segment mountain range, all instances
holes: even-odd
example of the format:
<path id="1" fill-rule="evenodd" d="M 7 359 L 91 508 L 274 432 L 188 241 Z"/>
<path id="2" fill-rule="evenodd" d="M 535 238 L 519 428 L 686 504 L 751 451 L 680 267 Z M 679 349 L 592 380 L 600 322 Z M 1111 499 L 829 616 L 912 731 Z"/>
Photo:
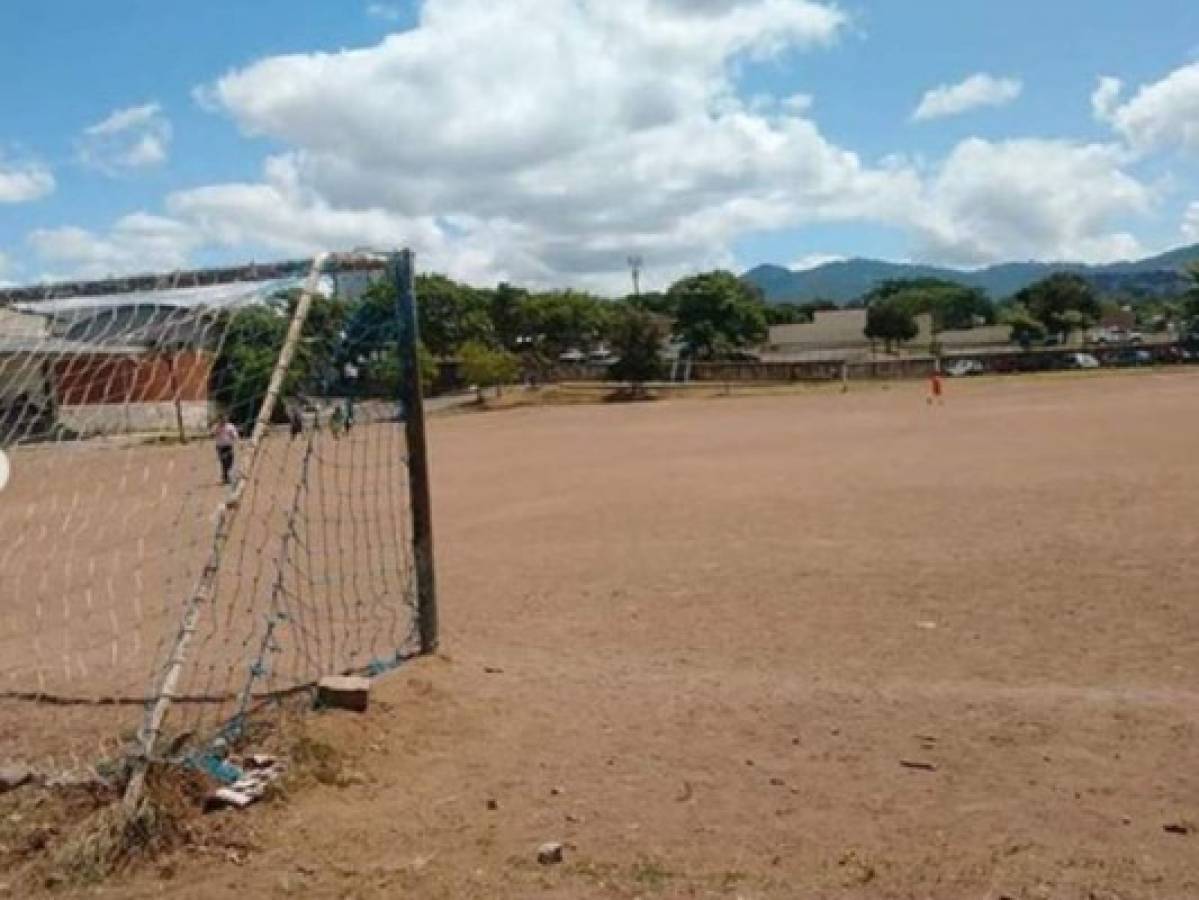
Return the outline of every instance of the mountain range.
<path id="1" fill-rule="evenodd" d="M 860 297 L 883 281 L 895 279 L 936 278 L 982 289 L 993 299 L 1003 299 L 1039 280 L 1057 272 L 1077 273 L 1088 279 L 1101 294 L 1131 296 L 1176 296 L 1187 291 L 1192 284 L 1185 271 L 1188 264 L 1199 261 L 1199 243 L 1141 260 L 1101 265 L 1074 263 L 1004 263 L 977 270 L 963 270 L 926 265 L 894 263 L 861 258 L 827 263 L 811 269 L 795 271 L 776 265 L 760 265 L 741 276 L 762 290 L 768 302 L 827 300 L 844 304 Z"/>

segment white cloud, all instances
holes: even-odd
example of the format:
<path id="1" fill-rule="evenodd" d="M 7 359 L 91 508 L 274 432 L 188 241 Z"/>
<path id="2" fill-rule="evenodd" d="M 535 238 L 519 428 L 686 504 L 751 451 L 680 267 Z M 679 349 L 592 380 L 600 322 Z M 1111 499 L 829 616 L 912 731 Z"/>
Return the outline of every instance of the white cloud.
<path id="1" fill-rule="evenodd" d="M 46 263 L 93 272 L 175 267 L 200 247 L 253 255 L 410 244 L 425 266 L 470 281 L 626 290 L 628 254 L 643 255 L 652 287 L 699 268 L 735 264 L 731 248 L 744 235 L 816 223 L 858 220 L 902 229 L 914 238 L 914 258 L 973 265 L 1013 258 L 1100 260 L 1132 255 L 1139 249 L 1126 223 L 1152 209 L 1154 193 L 1127 171 L 1126 152 L 1112 145 L 1051 141 L 963 142 L 940 164 L 894 156 L 871 162 L 830 141 L 812 121 L 808 96 L 761 105 L 738 96 L 734 80 L 739 59 L 835 42 L 848 20 L 836 5 L 801 0 L 426 0 L 417 27 L 363 49 L 272 57 L 226 75 L 198 92 L 211 108 L 226 112 L 249 134 L 265 136 L 287 148 L 265 161 L 261 178 L 176 191 L 165 200 L 166 217 L 128 216 L 106 233 L 67 228 L 35 233 L 30 242 Z"/>
<path id="2" fill-rule="evenodd" d="M 45 166 L 35 161 L 17 162 L 8 162 L 0 154 L 0 205 L 25 203 L 39 199 L 53 193 L 56 188 L 56 181 L 51 171 Z"/>
<path id="3" fill-rule="evenodd" d="M 1110 122 L 1119 104 L 1120 96 L 1123 90 L 1123 83 L 1120 79 L 1109 76 L 1104 76 L 1099 79 L 1097 86 L 1091 97 L 1091 102 L 1093 114 L 1096 119 L 1103 122 Z"/>
<path id="4" fill-rule="evenodd" d="M 792 263 L 790 267 L 792 271 L 806 271 L 818 268 L 828 264 L 845 261 L 847 257 L 835 254 L 815 253 L 811 253 L 803 256 Z"/>
<path id="5" fill-rule="evenodd" d="M 802 93 L 798 93 L 785 98 L 782 102 L 785 108 L 795 113 L 802 114 L 809 112 L 812 108 L 814 104 L 814 99 L 811 94 Z"/>
<path id="6" fill-rule="evenodd" d="M 367 12 L 368 16 L 387 22 L 394 22 L 399 21 L 402 17 L 402 11 L 397 5 L 386 3 L 374 2 L 367 5 Z"/>
<path id="7" fill-rule="evenodd" d="M 29 235 L 28 242 L 42 262 L 62 269 L 74 277 L 95 277 L 153 271 L 167 271 L 187 266 L 192 251 L 200 245 L 200 239 L 193 228 L 181 222 L 142 212 L 123 216 L 105 236 L 77 227 L 66 227 L 36 230 Z"/>
<path id="8" fill-rule="evenodd" d="M 1127 102 L 1119 104 L 1121 82 L 1112 78 L 1102 78 L 1096 91 L 1096 110 L 1101 119 L 1107 122 L 1137 151 L 1146 152 L 1157 149 L 1178 148 L 1199 155 L 1199 63 L 1193 63 L 1175 70 L 1160 81 L 1143 86 Z"/>
<path id="9" fill-rule="evenodd" d="M 78 157 L 83 164 L 109 175 L 117 175 L 161 165 L 167 160 L 172 136 L 172 126 L 156 102 L 115 111 L 102 121 L 86 128 L 77 143 Z"/>
<path id="10" fill-rule="evenodd" d="M 1021 95 L 1024 86 L 1020 80 L 1011 78 L 998 78 L 985 73 L 977 73 L 954 85 L 942 85 L 927 91 L 912 116 L 913 121 L 923 121 L 959 115 L 972 110 L 985 107 L 997 107 L 1009 104 Z"/>
<path id="11" fill-rule="evenodd" d="M 227 75 L 201 93 L 231 114 L 247 133 L 272 137 L 296 148 L 270 162 L 263 184 L 217 185 L 173 197 L 173 213 L 203 219 L 205 231 L 279 247 L 306 245 L 340 228 L 376 232 L 387 223 L 392 242 L 404 241 L 409 228 L 433 247 L 470 248 L 464 256 L 445 251 L 450 270 L 473 269 L 487 256 L 496 269 L 528 281 L 624 284 L 627 253 L 640 251 L 659 274 L 732 260 L 727 246 L 742 231 L 798 221 L 861 215 L 866 209 L 900 205 L 899 195 L 916 193 L 907 173 L 879 172 L 826 140 L 796 109 L 760 110 L 737 98 L 732 81 L 736 59 L 833 42 L 847 21 L 835 6 L 804 0 L 630 0 L 618 4 L 600 0 L 429 0 L 418 27 L 365 50 L 275 57 Z M 268 214 L 272 208 L 321 210 L 331 225 L 323 227 L 311 217 Z M 246 215 L 247 202 L 263 214 Z"/>
<path id="12" fill-rule="evenodd" d="M 1127 219 L 1150 213 L 1155 201 L 1153 191 L 1126 171 L 1127 153 L 1117 146 L 1052 140 L 1014 140 L 995 143 L 973 138 L 960 144 L 929 180 L 925 213 L 916 222 L 921 239 L 921 258 L 962 265 L 977 265 L 1019 259 L 1102 262 L 1135 257 L 1143 251 L 1135 237 L 1118 227 Z"/>
<path id="13" fill-rule="evenodd" d="M 126 108 L 115 111 L 102 121 L 85 129 L 85 133 L 91 136 L 114 136 L 145 125 L 152 122 L 161 115 L 159 104 L 152 104 Z"/>
<path id="14" fill-rule="evenodd" d="M 1185 213 L 1181 229 L 1182 239 L 1188 243 L 1199 243 L 1199 202 L 1194 202 L 1190 204 Z"/>

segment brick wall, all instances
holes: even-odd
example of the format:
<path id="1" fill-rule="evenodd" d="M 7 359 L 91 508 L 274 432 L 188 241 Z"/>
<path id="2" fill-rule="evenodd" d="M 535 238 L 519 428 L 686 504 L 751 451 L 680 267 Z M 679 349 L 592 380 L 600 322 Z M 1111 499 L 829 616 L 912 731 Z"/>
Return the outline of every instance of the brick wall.
<path id="1" fill-rule="evenodd" d="M 212 366 L 212 354 L 196 351 L 183 351 L 176 354 L 113 355 L 109 354 L 79 354 L 60 359 L 54 362 L 54 376 L 58 402 L 65 406 L 76 406 L 170 402 L 177 396 L 183 403 L 205 402 L 208 397 L 208 384 Z"/>

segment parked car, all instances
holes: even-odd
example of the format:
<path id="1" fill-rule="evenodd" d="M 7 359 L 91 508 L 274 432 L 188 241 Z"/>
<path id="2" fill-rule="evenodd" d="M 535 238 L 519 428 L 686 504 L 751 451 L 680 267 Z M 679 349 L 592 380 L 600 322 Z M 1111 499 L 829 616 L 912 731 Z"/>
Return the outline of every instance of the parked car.
<path id="1" fill-rule="evenodd" d="M 1068 354 L 1064 359 L 1064 367 L 1068 369 L 1083 370 L 1097 369 L 1101 367 L 1099 360 L 1093 354 L 1077 352 Z"/>
<path id="2" fill-rule="evenodd" d="M 560 354 L 559 361 L 564 363 L 579 364 L 587 361 L 587 354 L 580 350 L 576 349 L 570 349 Z"/>
<path id="3" fill-rule="evenodd" d="M 1118 327 L 1113 327 L 1096 332 L 1093 338 L 1094 342 L 1101 345 L 1111 345 L 1138 344 L 1143 343 L 1144 337 L 1141 332 Z"/>
<path id="4" fill-rule="evenodd" d="M 1113 354 L 1109 359 L 1109 364 L 1116 367 L 1135 367 L 1149 365 L 1153 362 L 1152 355 L 1148 352 L 1143 350 L 1131 349 L 1126 349 Z"/>
<path id="5" fill-rule="evenodd" d="M 981 361 L 973 359 L 960 359 L 950 362 L 945 368 L 945 373 L 951 377 L 964 377 L 983 374 L 986 370 Z"/>

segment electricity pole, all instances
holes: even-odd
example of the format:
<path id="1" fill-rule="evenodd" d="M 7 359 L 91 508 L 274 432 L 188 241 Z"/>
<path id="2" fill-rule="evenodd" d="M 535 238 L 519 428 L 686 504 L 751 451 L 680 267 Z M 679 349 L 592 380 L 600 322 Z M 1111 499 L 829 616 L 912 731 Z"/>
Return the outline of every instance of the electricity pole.
<path id="1" fill-rule="evenodd" d="M 634 299 L 640 299 L 640 287 L 641 275 L 644 264 L 644 258 L 638 255 L 633 255 L 628 258 L 628 262 L 631 272 L 633 284 Z"/>

